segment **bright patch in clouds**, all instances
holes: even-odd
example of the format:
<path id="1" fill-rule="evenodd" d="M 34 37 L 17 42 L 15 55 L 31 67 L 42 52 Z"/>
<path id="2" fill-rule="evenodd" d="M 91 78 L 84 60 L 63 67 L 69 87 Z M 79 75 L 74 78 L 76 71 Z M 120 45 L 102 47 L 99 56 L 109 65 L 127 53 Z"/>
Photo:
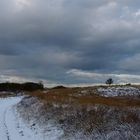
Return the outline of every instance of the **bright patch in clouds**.
<path id="1" fill-rule="evenodd" d="M 67 74 L 68 74 L 75 77 L 82 77 L 86 79 L 92 79 L 97 81 L 97 83 L 103 83 L 104 83 L 106 79 L 111 78 L 113 78 L 114 82 L 117 83 L 131 83 L 131 82 L 135 83 L 139 83 L 140 79 L 140 75 L 136 75 L 122 74 L 105 74 L 93 72 L 84 71 L 76 69 L 73 69 L 67 72 Z M 102 82 L 101 81 L 102 79 Z"/>
<path id="2" fill-rule="evenodd" d="M 135 14 L 136 16 L 140 16 L 140 8 Z"/>
<path id="3" fill-rule="evenodd" d="M 20 8 L 21 8 L 25 6 L 29 6 L 31 3 L 31 1 L 29 0 L 16 0 L 16 5 Z"/>

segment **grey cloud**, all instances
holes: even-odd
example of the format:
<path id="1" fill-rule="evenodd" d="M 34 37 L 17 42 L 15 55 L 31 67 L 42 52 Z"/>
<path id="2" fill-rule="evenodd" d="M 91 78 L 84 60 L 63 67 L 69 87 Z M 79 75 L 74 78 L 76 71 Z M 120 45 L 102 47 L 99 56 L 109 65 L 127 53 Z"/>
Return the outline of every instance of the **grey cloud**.
<path id="1" fill-rule="evenodd" d="M 0 64 L 1 66 L 0 70 L 3 74 L 16 75 L 26 77 L 51 80 L 57 82 L 68 83 L 72 83 L 84 81 L 83 78 L 78 80 L 74 77 L 69 76 L 66 72 L 72 69 L 78 69 L 103 73 L 114 73 L 118 74 L 125 73 L 134 75 L 139 73 L 140 70 L 138 66 L 137 58 L 139 57 L 140 49 L 139 45 L 140 43 L 140 31 L 139 0 L 132 1 L 130 0 L 117 1 L 111 0 L 99 0 L 101 1 L 93 0 L 53 0 L 14 0 L 10 1 L 6 0 L 0 0 Z"/>

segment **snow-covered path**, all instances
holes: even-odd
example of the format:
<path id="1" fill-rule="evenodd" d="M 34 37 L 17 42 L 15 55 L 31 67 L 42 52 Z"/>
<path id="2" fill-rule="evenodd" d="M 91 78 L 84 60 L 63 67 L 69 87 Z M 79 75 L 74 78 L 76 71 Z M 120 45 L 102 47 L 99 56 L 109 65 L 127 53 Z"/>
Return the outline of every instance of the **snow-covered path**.
<path id="1" fill-rule="evenodd" d="M 10 98 L 3 98 L 5 99 L 0 98 L 0 140 L 43 140 L 43 136 L 42 138 L 39 134 L 34 134 L 31 129 L 25 126 L 25 124 L 20 121 L 20 117 L 19 119 L 15 114 L 13 106 L 19 102 L 22 98 L 20 97 L 12 97 Z"/>

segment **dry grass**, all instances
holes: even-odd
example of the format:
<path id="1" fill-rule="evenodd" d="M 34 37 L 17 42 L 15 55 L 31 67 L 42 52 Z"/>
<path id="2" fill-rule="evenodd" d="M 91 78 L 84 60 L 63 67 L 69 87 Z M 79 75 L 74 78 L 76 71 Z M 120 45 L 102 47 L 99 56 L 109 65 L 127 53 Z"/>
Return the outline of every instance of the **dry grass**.
<path id="1" fill-rule="evenodd" d="M 93 96 L 81 96 L 83 97 L 79 97 L 79 99 L 80 103 L 84 103 L 89 104 L 87 103 L 94 104 L 100 104 L 112 106 L 125 106 L 136 107 L 140 107 L 140 100 L 136 99 L 138 100 L 134 99 L 134 100 L 126 98 L 127 99 L 123 98 L 113 97 L 109 97 Z"/>
<path id="2" fill-rule="evenodd" d="M 17 95 L 16 94 L 9 92 L 4 92 L 6 93 L 0 92 L 0 98 L 4 98 L 9 97 Z"/>
<path id="3" fill-rule="evenodd" d="M 90 88 L 89 87 L 87 88 L 74 88 L 56 89 L 52 89 L 47 91 L 47 93 L 41 92 L 43 91 L 38 91 L 30 93 L 27 94 L 31 94 L 29 95 L 37 97 L 39 98 L 43 100 L 43 101 L 50 102 L 64 103 L 71 103 L 88 104 L 101 104 L 110 106 L 114 106 L 135 107 L 140 107 L 140 100 L 138 97 L 137 99 L 117 97 L 105 97 L 97 95 L 95 88 L 94 89 L 95 92 L 90 95 L 84 95 L 80 94 L 80 97 L 79 94 L 81 91 L 89 89 L 90 92 Z"/>
<path id="4" fill-rule="evenodd" d="M 61 125 L 61 128 L 64 130 L 65 136 L 69 137 L 70 136 L 76 135 L 78 131 L 83 132 L 85 136 L 93 135 L 91 139 L 95 139 L 94 134 L 101 136 L 108 136 L 107 134 L 111 132 L 115 133 L 120 136 L 119 139 L 122 139 L 122 138 L 126 132 L 131 132 L 134 136 L 138 137 L 139 131 L 140 119 L 139 114 L 140 108 L 140 98 L 132 98 L 132 99 L 124 97 L 103 97 L 98 95 L 97 92 L 96 87 L 88 87 L 86 88 L 74 88 L 52 89 L 45 91 L 39 91 L 28 93 L 27 94 L 34 97 L 38 97 L 40 100 L 35 99 L 34 105 L 29 106 L 25 106 L 24 110 L 29 113 L 32 107 L 39 107 L 38 111 L 33 108 L 31 112 L 35 112 L 28 115 L 27 118 L 32 117 L 34 113 L 36 120 L 44 120 L 45 121 L 41 124 L 45 124 L 47 119 L 48 120 L 52 119 L 55 120 L 56 124 Z M 125 136 L 123 139 L 133 139 L 129 136 Z M 28 103 L 30 100 L 30 98 L 26 98 L 24 101 Z M 37 119 L 36 116 L 39 111 L 41 113 Z M 89 91 L 89 94 L 85 94 L 84 90 Z M 116 136 L 112 136 L 112 140 L 116 138 Z M 23 103 L 20 107 L 23 108 Z M 82 140 L 82 137 L 78 138 Z M 27 113 L 22 114 L 27 115 Z M 44 116 L 43 119 L 40 118 Z M 41 106 L 40 104 L 41 101 Z M 21 110 L 23 109 L 18 109 Z"/>
<path id="5" fill-rule="evenodd" d="M 121 119 L 122 122 L 132 123 L 130 122 L 139 123 L 140 121 L 140 119 L 138 113 L 134 112 L 125 111 L 125 112 L 126 113 L 122 114 Z"/>

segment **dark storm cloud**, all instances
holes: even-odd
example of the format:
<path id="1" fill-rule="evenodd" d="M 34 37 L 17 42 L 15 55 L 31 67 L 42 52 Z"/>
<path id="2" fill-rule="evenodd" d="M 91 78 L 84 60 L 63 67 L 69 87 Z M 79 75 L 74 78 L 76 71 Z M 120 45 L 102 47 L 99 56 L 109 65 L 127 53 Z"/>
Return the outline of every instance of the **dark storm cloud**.
<path id="1" fill-rule="evenodd" d="M 139 59 L 140 53 L 140 46 L 139 48 L 140 40 L 140 1 L 138 0 L 133 1 L 129 0 L 118 1 L 110 0 L 70 0 L 10 0 L 1 0 L 0 5 L 0 71 L 3 75 L 16 76 L 33 79 L 33 78 L 65 83 L 88 82 L 88 78 L 74 78 L 69 71 L 76 69 L 86 73 L 89 71 L 94 73 L 105 74 L 111 73 L 114 74 L 120 74 L 135 75 L 140 74 L 140 69 L 138 66 L 140 63 Z M 93 77 L 93 80 L 89 80 L 89 82 L 97 82 Z"/>

